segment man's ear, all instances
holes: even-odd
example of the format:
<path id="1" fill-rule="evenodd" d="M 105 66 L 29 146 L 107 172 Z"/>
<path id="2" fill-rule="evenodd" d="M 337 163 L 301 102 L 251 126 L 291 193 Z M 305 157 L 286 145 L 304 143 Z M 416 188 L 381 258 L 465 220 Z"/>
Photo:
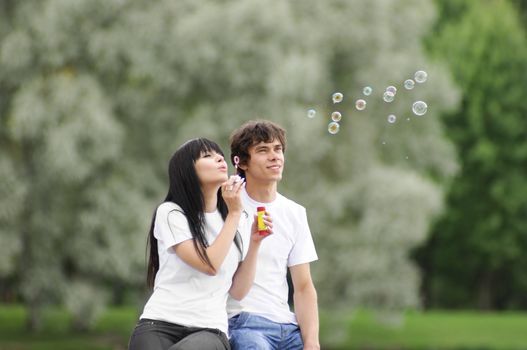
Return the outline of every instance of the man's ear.
<path id="1" fill-rule="evenodd" d="M 247 164 L 238 164 L 238 168 L 243 169 L 241 170 L 246 171 L 248 168 Z"/>

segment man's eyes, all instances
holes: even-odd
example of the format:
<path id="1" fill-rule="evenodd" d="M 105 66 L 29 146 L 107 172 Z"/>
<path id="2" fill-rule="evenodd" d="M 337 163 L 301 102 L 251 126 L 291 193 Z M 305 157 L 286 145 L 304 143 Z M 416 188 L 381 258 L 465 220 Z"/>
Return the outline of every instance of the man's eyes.
<path id="1" fill-rule="evenodd" d="M 257 153 L 263 153 L 268 152 L 268 149 L 261 149 L 257 150 Z M 276 152 L 282 152 L 282 147 L 280 147 L 273 150 Z"/>

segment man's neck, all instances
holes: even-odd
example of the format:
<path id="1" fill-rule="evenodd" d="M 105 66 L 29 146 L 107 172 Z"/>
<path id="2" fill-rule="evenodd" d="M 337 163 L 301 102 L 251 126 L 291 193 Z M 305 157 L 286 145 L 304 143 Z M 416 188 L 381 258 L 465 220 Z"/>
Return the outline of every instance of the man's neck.
<path id="1" fill-rule="evenodd" d="M 276 199 L 277 191 L 277 182 L 260 183 L 255 181 L 248 181 L 246 185 L 246 191 L 250 198 L 258 202 L 263 203 L 268 203 L 272 202 Z"/>

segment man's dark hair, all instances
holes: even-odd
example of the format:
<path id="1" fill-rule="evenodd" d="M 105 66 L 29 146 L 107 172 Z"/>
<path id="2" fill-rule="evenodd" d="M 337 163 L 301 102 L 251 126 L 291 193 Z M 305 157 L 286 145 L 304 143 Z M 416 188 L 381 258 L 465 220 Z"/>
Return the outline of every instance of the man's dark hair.
<path id="1" fill-rule="evenodd" d="M 286 144 L 286 139 L 285 130 L 280 126 L 272 122 L 264 120 L 248 121 L 232 133 L 230 138 L 231 160 L 232 164 L 235 165 L 234 157 L 239 157 L 239 161 L 238 165 L 246 165 L 250 158 L 249 148 L 261 142 L 268 143 L 278 140 L 281 143 L 283 152 L 285 152 Z M 245 171 L 238 166 L 237 171 L 238 175 L 245 177 Z"/>

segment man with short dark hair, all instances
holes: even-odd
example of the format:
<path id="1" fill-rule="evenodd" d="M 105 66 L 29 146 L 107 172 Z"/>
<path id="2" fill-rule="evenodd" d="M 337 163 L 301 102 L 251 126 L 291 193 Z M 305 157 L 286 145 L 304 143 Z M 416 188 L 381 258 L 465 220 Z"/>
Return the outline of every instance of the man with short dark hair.
<path id="1" fill-rule="evenodd" d="M 246 187 L 242 194 L 243 207 L 251 217 L 259 207 L 264 207 L 273 219 L 273 235 L 269 236 L 261 247 L 253 286 L 246 297 L 240 301 L 229 298 L 228 304 L 230 341 L 233 350 L 244 349 L 319 349 L 319 327 L 316 291 L 312 281 L 309 263 L 318 259 L 308 224 L 305 208 L 277 192 L 277 184 L 281 180 L 285 159 L 284 153 L 286 145 L 285 130 L 276 124 L 268 121 L 252 121 L 243 125 L 231 134 L 231 159 L 236 167 L 238 174 L 246 178 Z M 288 303 L 288 288 L 286 276 L 288 267 L 293 281 L 295 314 L 291 312 Z"/>

